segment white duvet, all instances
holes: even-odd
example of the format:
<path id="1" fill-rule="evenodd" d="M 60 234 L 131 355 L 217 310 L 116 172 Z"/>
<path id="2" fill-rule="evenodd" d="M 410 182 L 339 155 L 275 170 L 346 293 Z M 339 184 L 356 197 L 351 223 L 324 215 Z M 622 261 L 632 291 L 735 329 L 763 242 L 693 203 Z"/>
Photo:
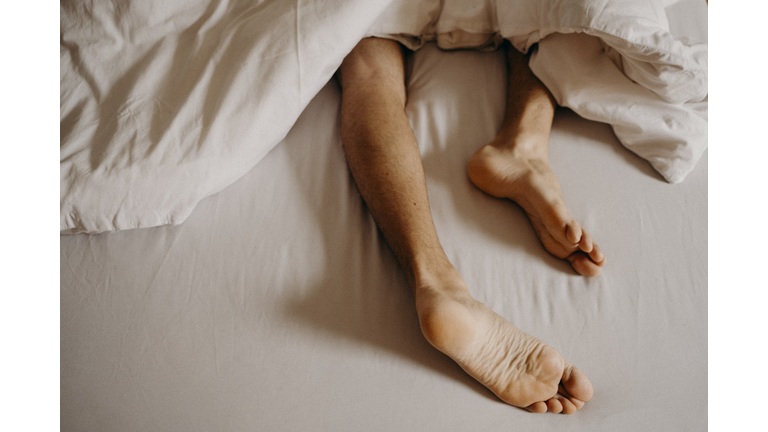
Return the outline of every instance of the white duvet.
<path id="1" fill-rule="evenodd" d="M 61 2 L 61 231 L 90 233 L 182 223 L 201 199 L 217 192 L 245 174 L 282 140 L 311 99 L 330 79 L 344 57 L 365 34 L 394 38 L 415 49 L 431 39 L 444 49 L 466 48 L 491 49 L 507 38 L 523 52 L 537 44 L 530 66 L 561 103 L 587 118 L 609 123 L 625 146 L 647 160 L 670 182 L 680 182 L 692 169 L 707 146 L 707 49 L 705 44 L 675 40 L 669 32 L 663 2 L 632 0 L 519 0 L 499 2 L 434 1 L 360 1 L 215 0 L 171 1 L 134 0 L 96 3 L 78 0 Z"/>

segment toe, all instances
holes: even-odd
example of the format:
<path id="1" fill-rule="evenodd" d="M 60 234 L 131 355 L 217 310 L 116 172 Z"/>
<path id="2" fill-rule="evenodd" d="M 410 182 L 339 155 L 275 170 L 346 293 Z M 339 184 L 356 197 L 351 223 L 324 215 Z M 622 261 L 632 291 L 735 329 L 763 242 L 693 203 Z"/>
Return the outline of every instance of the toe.
<path id="1" fill-rule="evenodd" d="M 593 388 L 589 380 L 584 373 L 570 363 L 566 361 L 562 379 L 562 385 L 571 397 L 570 399 L 576 398 L 577 400 L 586 402 L 591 399 L 593 395 Z"/>
<path id="2" fill-rule="evenodd" d="M 598 245 L 594 244 L 592 251 L 589 254 L 589 256 L 593 262 L 595 262 L 598 266 L 602 266 L 601 267 L 605 265 L 605 256 Z"/>
<path id="3" fill-rule="evenodd" d="M 566 225 L 565 236 L 567 241 L 571 243 L 571 244 L 575 244 L 580 243 L 583 237 L 583 231 L 579 225 L 579 224 L 573 221 Z"/>
<path id="4" fill-rule="evenodd" d="M 570 255 L 566 258 L 571 264 L 574 270 L 581 275 L 589 277 L 594 277 L 599 275 L 602 271 L 601 266 L 592 261 L 592 260 L 588 255 L 581 251 L 577 251 Z"/>
<path id="5" fill-rule="evenodd" d="M 598 245 L 594 241 L 590 234 L 586 231 L 582 231 L 583 235 L 581 241 L 579 241 L 579 249 L 587 254 L 592 261 L 599 266 L 604 265 L 604 261 L 605 257 Z"/>
<path id="6" fill-rule="evenodd" d="M 575 406 L 577 410 L 581 409 L 585 404 L 585 402 L 578 399 L 574 397 L 565 389 L 562 384 L 559 385 L 558 394 L 556 397 L 561 398 L 566 398 Z"/>
<path id="7" fill-rule="evenodd" d="M 583 236 L 583 231 L 581 227 L 569 213 L 565 205 L 560 199 L 551 198 L 531 207 L 535 217 L 540 219 L 549 235 L 557 242 L 566 248 L 572 248 L 580 242 Z"/>
<path id="8" fill-rule="evenodd" d="M 586 231 L 582 230 L 582 234 L 581 238 L 578 242 L 579 249 L 588 254 L 593 251 L 594 242 L 591 236 Z"/>
<path id="9" fill-rule="evenodd" d="M 546 403 L 548 411 L 555 414 L 559 413 L 563 411 L 563 407 L 559 399 L 555 398 L 550 398 Z"/>
<path id="10" fill-rule="evenodd" d="M 568 399 L 564 398 L 560 399 L 560 401 L 562 405 L 562 413 L 565 414 L 569 415 L 575 413 L 577 410 L 576 406 Z"/>
<path id="11" fill-rule="evenodd" d="M 573 403 L 577 410 L 581 409 L 585 404 L 584 402 L 576 398 L 571 397 L 569 400 L 572 404 Z"/>
<path id="12" fill-rule="evenodd" d="M 547 405 L 544 401 L 540 401 L 532 404 L 526 408 L 528 410 L 533 413 L 543 413 L 547 411 Z"/>

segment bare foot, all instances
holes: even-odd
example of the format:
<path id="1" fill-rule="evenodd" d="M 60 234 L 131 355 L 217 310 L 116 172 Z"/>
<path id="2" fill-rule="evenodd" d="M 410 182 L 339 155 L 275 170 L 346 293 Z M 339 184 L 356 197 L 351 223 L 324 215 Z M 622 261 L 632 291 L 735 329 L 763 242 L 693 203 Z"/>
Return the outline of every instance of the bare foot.
<path id="1" fill-rule="evenodd" d="M 605 256 L 589 234 L 573 219 L 567 210 L 563 200 L 559 184 L 545 156 L 531 157 L 513 149 L 499 145 L 494 142 L 479 149 L 471 158 L 467 168 L 469 178 L 478 188 L 495 197 L 510 199 L 520 205 L 525 211 L 545 249 L 551 254 L 559 258 L 568 260 L 576 272 L 585 276 L 598 276 L 605 263 Z"/>
<path id="2" fill-rule="evenodd" d="M 470 375 L 489 389 L 506 403 L 537 413 L 547 412 L 571 414 L 583 407 L 593 394 L 592 386 L 586 375 L 566 360 L 553 348 L 520 330 L 487 307 L 470 296 L 463 282 L 451 284 L 455 288 L 445 289 L 424 288 L 416 291 L 416 304 L 422 331 L 428 341 L 436 348 L 453 359 Z"/>

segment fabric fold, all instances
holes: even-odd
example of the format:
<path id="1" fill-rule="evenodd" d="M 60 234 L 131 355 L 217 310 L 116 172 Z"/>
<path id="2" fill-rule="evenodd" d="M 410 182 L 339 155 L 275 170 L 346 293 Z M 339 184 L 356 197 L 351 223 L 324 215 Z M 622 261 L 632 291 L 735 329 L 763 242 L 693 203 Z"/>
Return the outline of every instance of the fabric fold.
<path id="1" fill-rule="evenodd" d="M 343 59 L 365 35 L 394 38 L 414 50 L 433 40 L 443 49 L 496 50 L 506 39 L 524 53 L 538 43 L 538 52 L 532 58 L 532 67 L 562 104 L 591 119 L 610 123 L 623 144 L 649 161 L 670 182 L 682 181 L 706 147 L 707 48 L 704 44 L 685 43 L 670 36 L 662 0 L 530 0 L 490 1 L 429 0 L 424 2 L 337 0 L 318 2 L 271 0 L 209 0 L 156 2 L 135 0 L 118 4 L 76 0 L 61 4 L 60 230 L 64 233 L 92 233 L 181 223 L 200 200 L 219 191 L 244 175 L 284 138 L 310 100 L 331 78 Z M 594 38 L 583 47 L 597 63 L 590 65 L 574 59 L 559 61 L 550 55 L 587 38 Z M 610 99 L 599 82 L 565 73 L 567 61 L 571 71 L 600 67 L 599 73 L 610 75 L 616 94 Z"/>

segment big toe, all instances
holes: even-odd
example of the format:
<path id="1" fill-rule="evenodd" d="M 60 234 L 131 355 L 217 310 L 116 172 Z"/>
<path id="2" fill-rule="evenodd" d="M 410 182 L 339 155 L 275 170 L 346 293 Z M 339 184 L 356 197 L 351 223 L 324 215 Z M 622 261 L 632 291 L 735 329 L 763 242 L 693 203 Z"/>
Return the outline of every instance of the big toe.
<path id="1" fill-rule="evenodd" d="M 585 402 L 591 399 L 593 395 L 593 388 L 591 383 L 585 374 L 576 367 L 566 361 L 562 379 L 562 385 L 569 394 L 580 401 Z"/>

